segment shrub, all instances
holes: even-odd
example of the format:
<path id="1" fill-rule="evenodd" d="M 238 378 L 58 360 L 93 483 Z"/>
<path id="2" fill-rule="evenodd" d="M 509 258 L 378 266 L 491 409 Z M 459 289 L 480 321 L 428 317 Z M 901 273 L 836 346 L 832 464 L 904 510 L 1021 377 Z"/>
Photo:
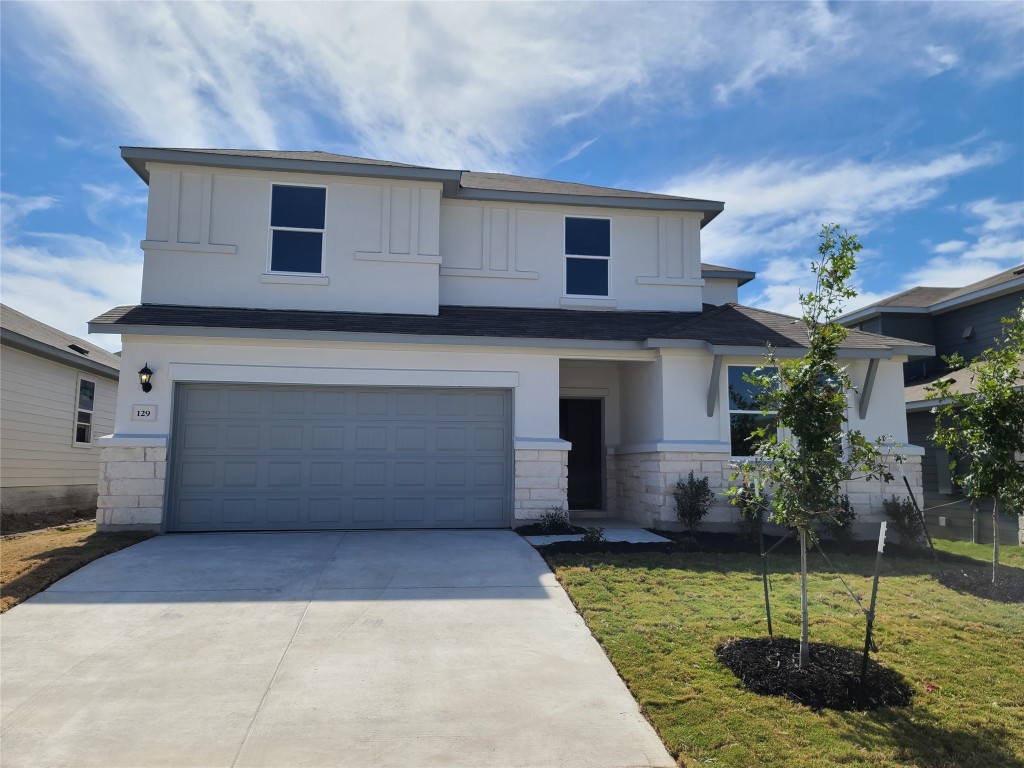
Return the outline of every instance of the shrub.
<path id="1" fill-rule="evenodd" d="M 894 494 L 890 499 L 884 500 L 883 504 L 886 514 L 902 545 L 911 547 L 923 545 L 925 534 L 924 524 L 911 499 L 898 497 Z"/>
<path id="2" fill-rule="evenodd" d="M 561 506 L 553 506 L 546 512 L 541 515 L 539 521 L 539 526 L 545 534 L 564 534 L 573 532 L 573 527 L 570 522 L 568 512 Z"/>
<path id="3" fill-rule="evenodd" d="M 687 480 L 679 480 L 676 485 L 674 493 L 678 519 L 687 526 L 691 533 L 695 535 L 703 518 L 705 517 L 714 501 L 715 495 L 711 489 L 708 476 L 696 480 L 691 470 Z"/>
<path id="4" fill-rule="evenodd" d="M 582 542 L 586 544 L 598 544 L 605 541 L 604 532 L 604 528 L 593 526 L 591 527 L 586 527 L 582 536 Z"/>
<path id="5" fill-rule="evenodd" d="M 855 511 L 850 502 L 848 495 L 842 494 L 839 498 L 838 506 L 826 515 L 823 519 L 823 532 L 829 537 L 842 546 L 849 545 L 855 538 L 852 527 L 857 517 Z"/>
<path id="6" fill-rule="evenodd" d="M 738 523 L 741 539 L 755 543 L 759 542 L 767 510 L 771 502 L 770 496 L 762 491 L 760 493 L 753 483 L 746 482 L 741 484 L 737 491 L 731 498 L 731 502 L 739 507 L 740 518 Z"/>

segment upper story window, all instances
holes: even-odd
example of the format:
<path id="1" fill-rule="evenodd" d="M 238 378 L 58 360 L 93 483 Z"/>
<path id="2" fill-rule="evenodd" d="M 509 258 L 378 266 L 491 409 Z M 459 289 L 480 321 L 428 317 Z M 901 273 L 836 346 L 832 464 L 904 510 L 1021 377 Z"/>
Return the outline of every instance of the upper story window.
<path id="1" fill-rule="evenodd" d="M 92 444 L 93 417 L 96 383 L 79 377 L 77 396 L 75 407 L 75 417 L 73 443 L 76 446 L 87 446 Z"/>
<path id="2" fill-rule="evenodd" d="M 738 457 L 754 456 L 755 446 L 750 443 L 754 430 L 773 423 L 777 419 L 774 411 L 764 412 L 761 406 L 764 390 L 745 380 L 744 376 L 753 372 L 756 366 L 728 366 L 728 385 L 731 455 Z"/>
<path id="3" fill-rule="evenodd" d="M 319 275 L 323 273 L 324 233 L 327 189 L 323 187 L 284 185 L 274 184 L 272 188 L 271 219 L 270 272 L 277 272 Z"/>
<path id="4" fill-rule="evenodd" d="M 610 248 L 610 219 L 573 217 L 565 217 L 565 295 L 570 296 L 582 296 L 605 297 L 609 296 Z"/>

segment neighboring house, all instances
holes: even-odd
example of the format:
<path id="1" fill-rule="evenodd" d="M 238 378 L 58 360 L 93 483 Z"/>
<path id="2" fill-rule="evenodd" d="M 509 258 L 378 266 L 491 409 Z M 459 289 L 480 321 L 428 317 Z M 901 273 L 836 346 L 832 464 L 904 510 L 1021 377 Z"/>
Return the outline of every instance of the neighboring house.
<path id="1" fill-rule="evenodd" d="M 761 415 L 747 406 L 743 372 L 760 363 L 769 341 L 783 355 L 801 354 L 807 333 L 789 317 L 737 305 L 737 288 L 754 274 L 701 263 L 700 233 L 724 208 L 719 202 L 511 176 L 419 167 L 316 152 L 122 148 L 122 157 L 150 187 L 141 306 L 118 307 L 91 321 L 90 331 L 123 335 L 123 368 L 115 435 L 105 440 L 105 492 L 100 499 L 102 528 L 147 527 L 170 531 L 512 526 L 535 519 L 552 507 L 627 517 L 648 526 L 674 523 L 673 486 L 691 469 L 720 489 L 729 483 L 731 457 L 750 452 L 745 439 Z M 852 425 L 872 436 L 890 432 L 895 443 L 907 442 L 901 394 L 903 362 L 933 352 L 930 346 L 853 332 L 842 349 L 861 392 L 851 395 Z M 862 482 L 848 489 L 862 518 L 878 517 L 886 486 Z M 737 513 L 721 499 L 710 526 L 728 526 Z M 135 370 L 152 370 L 152 391 L 142 392 Z M 906 470 L 919 485 L 917 456 L 910 456 Z"/>
<path id="2" fill-rule="evenodd" d="M 5 529 L 10 528 L 13 515 L 43 513 L 49 520 L 72 510 L 87 512 L 96 508 L 101 451 L 96 439 L 113 428 L 120 358 L 88 342 L 52 328 L 6 306 L 0 304 L 0 490 Z"/>
<path id="3" fill-rule="evenodd" d="M 927 399 L 927 388 L 938 379 L 952 377 L 956 382 L 955 391 L 971 391 L 970 374 L 967 370 L 951 373 L 941 357 L 959 352 L 968 362 L 995 343 L 1002 334 L 1001 319 L 1018 314 L 1024 301 L 1024 265 L 1019 265 L 984 280 L 959 288 L 918 286 L 841 317 L 844 325 L 864 331 L 898 336 L 935 346 L 935 355 L 909 362 L 904 366 L 905 394 L 909 440 L 926 449 L 922 459 L 923 495 L 929 527 L 934 535 L 946 538 L 991 542 L 990 506 L 975 516 L 970 503 L 952 481 L 949 455 L 930 441 L 935 421 L 931 409 L 936 403 Z M 1011 540 L 1018 535 L 1018 518 L 1008 515 L 1003 518 L 1001 540 Z"/>

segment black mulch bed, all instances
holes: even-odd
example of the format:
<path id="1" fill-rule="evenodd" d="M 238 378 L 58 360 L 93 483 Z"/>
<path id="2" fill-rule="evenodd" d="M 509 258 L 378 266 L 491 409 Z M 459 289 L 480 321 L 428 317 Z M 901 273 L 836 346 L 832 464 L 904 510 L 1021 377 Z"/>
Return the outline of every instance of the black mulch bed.
<path id="1" fill-rule="evenodd" d="M 866 685 L 862 685 L 860 678 L 862 654 L 851 649 L 819 643 L 810 643 L 810 666 L 803 670 L 799 669 L 799 640 L 780 638 L 747 638 L 725 642 L 716 649 L 716 657 L 737 676 L 749 690 L 764 695 L 781 696 L 816 710 L 824 708 L 843 711 L 854 710 L 862 711 L 892 706 L 905 706 L 910 704 L 913 692 L 900 674 L 869 659 Z"/>
<path id="2" fill-rule="evenodd" d="M 553 531 L 545 528 L 538 523 L 518 527 L 514 529 L 516 533 L 522 536 L 559 535 L 584 534 L 586 528 L 574 525 L 570 525 L 563 529 Z"/>
<path id="3" fill-rule="evenodd" d="M 731 554 L 735 553 L 760 554 L 759 544 L 730 533 L 698 533 L 695 537 L 687 532 L 646 529 L 672 541 L 663 543 L 659 542 L 645 543 L 613 542 L 586 543 L 579 541 L 558 542 L 535 546 L 544 554 L 583 554 L 606 553 L 614 554 L 659 553 L 669 554 L 698 552 Z M 828 541 L 822 543 L 828 555 L 843 554 L 875 556 L 878 542 L 865 540 L 852 542 L 840 548 Z M 928 547 L 908 547 L 895 543 L 887 543 L 885 555 L 908 559 L 928 559 L 933 557 Z M 799 554 L 799 543 L 795 536 L 790 538 L 773 551 L 772 555 Z M 978 561 L 965 556 L 942 552 L 939 557 L 943 563 L 962 563 L 966 565 L 977 565 Z M 532 530 L 535 526 L 518 527 L 515 532 L 525 535 L 542 535 Z M 766 550 L 777 543 L 780 537 L 765 535 Z"/>
<path id="4" fill-rule="evenodd" d="M 998 573 L 996 585 L 992 583 L 991 567 L 984 569 L 950 569 L 934 576 L 944 586 L 959 592 L 982 598 L 1005 603 L 1024 603 L 1024 569 L 1001 566 Z"/>

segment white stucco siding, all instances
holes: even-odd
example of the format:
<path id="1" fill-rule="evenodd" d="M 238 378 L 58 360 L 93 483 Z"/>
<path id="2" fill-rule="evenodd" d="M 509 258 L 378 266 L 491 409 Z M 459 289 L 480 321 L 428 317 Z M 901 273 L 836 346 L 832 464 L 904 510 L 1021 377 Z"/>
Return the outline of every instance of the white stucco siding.
<path id="1" fill-rule="evenodd" d="M 851 393 L 849 415 L 851 428 L 858 429 L 872 441 L 880 436 L 888 435 L 894 444 L 908 444 L 908 434 L 904 395 L 903 368 L 904 357 L 891 360 L 880 360 L 878 367 L 865 418 L 861 419 L 859 413 L 860 394 Z M 849 365 L 848 371 L 854 386 L 863 391 L 868 365 L 867 360 L 856 360 Z"/>
<path id="2" fill-rule="evenodd" d="M 735 280 L 731 280 L 719 278 L 705 278 L 704 283 L 703 298 L 704 303 L 719 306 L 728 303 L 738 303 L 738 282 Z"/>
<path id="3" fill-rule="evenodd" d="M 136 378 L 128 375 L 122 381 L 115 433 L 120 437 L 170 434 L 174 382 L 233 382 L 349 386 L 393 386 L 462 387 L 510 389 L 514 392 L 514 427 L 516 439 L 558 440 L 559 357 L 547 349 L 535 353 L 446 346 L 379 345 L 260 340 L 196 339 L 179 340 L 165 337 L 125 337 L 122 359 L 124 371 L 139 370 L 146 362 L 154 372 L 152 392 L 143 394 Z M 144 406 L 156 413 L 153 422 L 132 419 L 136 406 Z"/>
<path id="4" fill-rule="evenodd" d="M 5 488 L 97 485 L 100 451 L 95 439 L 113 429 L 116 392 L 116 383 L 108 378 L 85 372 L 5 346 L 0 348 L 0 432 L 3 438 L 0 444 L 0 485 Z M 74 445 L 78 384 L 80 377 L 96 384 L 93 415 L 92 445 Z"/>
<path id="5" fill-rule="evenodd" d="M 690 214 L 542 205 L 530 206 L 445 200 L 440 205 L 440 250 L 442 261 L 440 280 L 440 303 L 473 306 L 559 307 L 565 305 L 565 216 L 608 218 L 611 222 L 610 296 L 600 305 L 610 309 L 695 311 L 701 308 L 703 282 L 700 277 L 700 214 Z"/>
<path id="6" fill-rule="evenodd" d="M 440 183 L 358 179 L 295 173 L 267 174 L 150 164 L 150 191 L 142 301 L 148 303 L 436 314 L 438 303 L 439 213 L 441 187 Z M 269 276 L 269 261 L 271 188 L 273 183 L 322 186 L 327 189 L 322 276 Z"/>
<path id="7" fill-rule="evenodd" d="M 661 360 L 657 359 L 652 362 L 623 363 L 621 369 L 621 445 L 635 445 L 660 441 L 664 433 L 663 422 L 662 397 L 663 389 Z"/>

